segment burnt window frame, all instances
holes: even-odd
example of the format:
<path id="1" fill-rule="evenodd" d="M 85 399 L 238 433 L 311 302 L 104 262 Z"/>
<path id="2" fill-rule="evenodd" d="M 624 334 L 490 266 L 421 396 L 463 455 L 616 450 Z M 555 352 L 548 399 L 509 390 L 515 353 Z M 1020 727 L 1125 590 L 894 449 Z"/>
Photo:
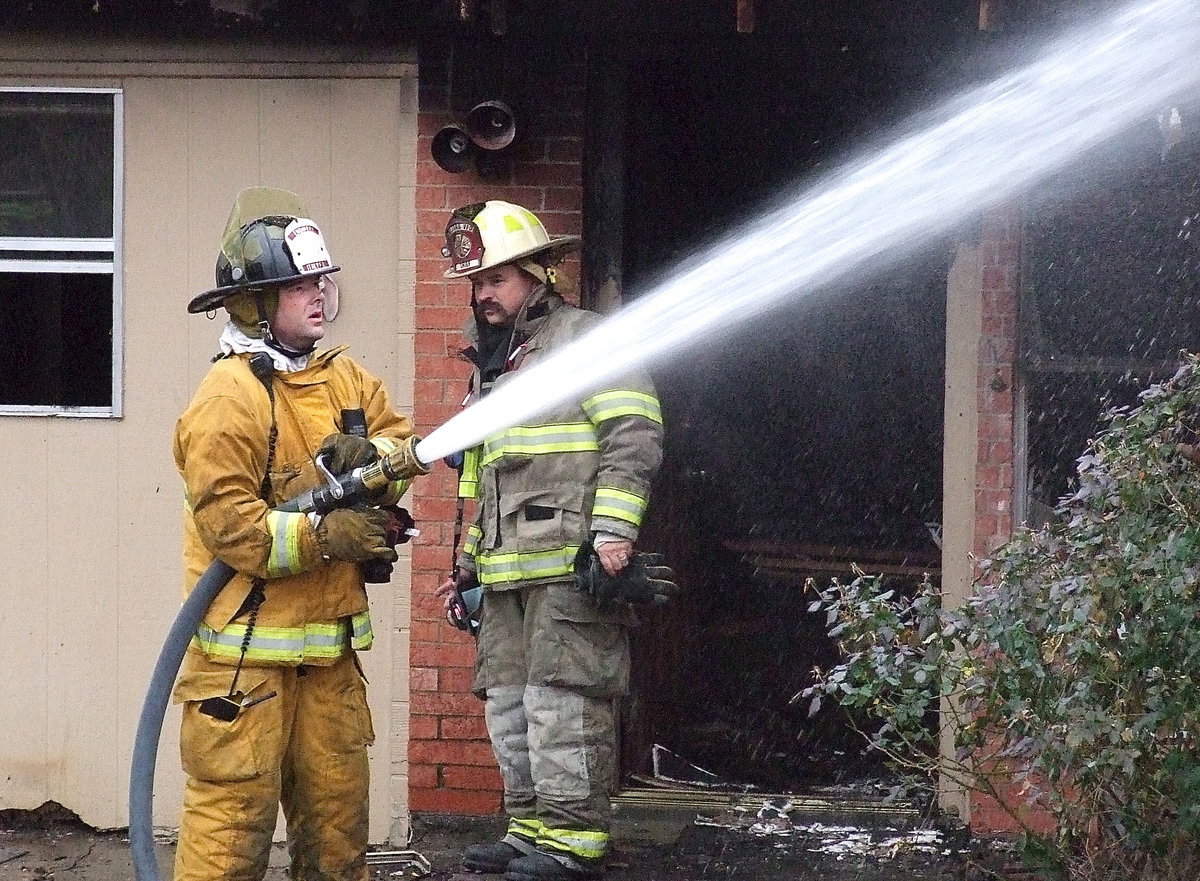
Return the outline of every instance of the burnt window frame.
<path id="1" fill-rule="evenodd" d="M 1181 361 L 1164 351 L 1152 354 L 1100 355 L 1066 351 L 1052 325 L 1054 289 L 1039 285 L 1031 265 L 1033 245 L 1033 197 L 1028 197 L 1020 204 L 1019 239 L 1017 342 L 1013 375 L 1013 521 L 1037 528 L 1049 512 L 1034 509 L 1030 471 L 1031 419 L 1030 384 L 1037 378 L 1048 382 L 1059 376 L 1066 385 L 1076 376 L 1106 390 L 1095 400 L 1097 429 L 1101 428 L 1103 410 L 1114 404 L 1107 395 L 1116 393 L 1126 399 L 1117 403 L 1134 404 L 1137 393 L 1154 383 L 1163 381 L 1175 373 Z M 1127 138 L 1134 145 L 1125 147 L 1127 166 L 1107 166 L 1106 172 L 1093 175 L 1087 168 L 1072 178 L 1067 173 L 1046 183 L 1051 188 L 1066 180 L 1062 200 L 1078 210 L 1088 202 L 1088 190 L 1101 187 L 1113 197 L 1129 198 L 1132 206 L 1142 194 L 1152 199 L 1154 190 L 1141 190 L 1125 181 L 1105 176 L 1127 169 L 1130 180 L 1143 173 L 1137 169 L 1132 150 L 1146 151 L 1152 142 L 1147 133 L 1154 127 L 1154 120 L 1139 120 L 1113 139 Z M 1200 182 L 1200 152 L 1196 144 L 1195 122 L 1200 116 L 1200 103 L 1193 100 L 1184 106 L 1190 144 L 1184 147 L 1193 180 Z M 1200 334 L 1193 324 L 1190 350 L 1200 351 Z M 1157 161 L 1167 163 L 1172 144 L 1153 145 L 1162 149 Z M 1182 213 L 1172 218 L 1180 224 L 1178 236 L 1190 223 Z M 1072 464 L 1086 449 L 1076 449 L 1070 463 L 1060 461 L 1059 466 Z M 1053 507 L 1062 496 L 1038 500 Z M 1191 222 L 1200 218 L 1199 210 L 1191 214 Z M 1154 256 L 1139 254 L 1139 259 L 1152 260 Z M 1191 262 L 1200 265 L 1200 256 Z M 1110 302 L 1099 298 L 1098 305 Z"/>
<path id="2" fill-rule="evenodd" d="M 6 394 L 0 390 L 0 416 L 41 416 L 91 418 L 121 418 L 123 414 L 123 280 L 122 264 L 123 146 L 123 91 L 120 87 L 46 86 L 18 86 L 0 85 L 0 93 L 60 95 L 67 94 L 98 94 L 111 96 L 113 129 L 111 210 L 112 214 L 111 238 L 75 237 L 0 236 L 0 274 L 92 274 L 111 278 L 111 367 L 109 404 L 105 406 L 85 406 L 54 404 L 13 404 L 5 401 Z"/>

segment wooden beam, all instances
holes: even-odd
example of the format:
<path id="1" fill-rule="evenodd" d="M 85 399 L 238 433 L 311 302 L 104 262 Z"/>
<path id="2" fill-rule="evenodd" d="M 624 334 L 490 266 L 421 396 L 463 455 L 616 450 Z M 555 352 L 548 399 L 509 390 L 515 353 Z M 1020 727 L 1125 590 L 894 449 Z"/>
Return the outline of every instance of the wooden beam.
<path id="1" fill-rule="evenodd" d="M 940 565 L 941 557 L 936 551 L 878 549 L 866 547 L 838 546 L 794 542 L 728 539 L 722 541 L 722 547 L 728 551 L 795 560 L 821 562 L 841 561 L 846 564 L 857 563 L 866 568 L 866 564 L 879 563 L 909 565 L 921 568 L 936 567 Z"/>
<path id="2" fill-rule="evenodd" d="M 756 24 L 756 20 L 754 0 L 736 0 L 736 10 L 737 32 L 744 34 L 753 32 Z"/>

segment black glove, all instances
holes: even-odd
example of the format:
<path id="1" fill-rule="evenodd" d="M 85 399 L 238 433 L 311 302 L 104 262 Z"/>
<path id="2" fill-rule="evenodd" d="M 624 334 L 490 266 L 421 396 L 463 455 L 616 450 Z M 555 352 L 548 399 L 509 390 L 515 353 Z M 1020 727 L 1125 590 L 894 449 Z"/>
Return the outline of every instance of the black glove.
<path id="1" fill-rule="evenodd" d="M 447 612 L 447 620 L 456 628 L 477 636 L 480 628 L 480 615 L 482 600 L 482 589 L 476 573 L 469 570 L 459 569 L 454 577 L 455 583 L 455 593 Z"/>
<path id="2" fill-rule="evenodd" d="M 662 554 L 635 552 L 630 561 L 615 577 L 606 573 L 592 544 L 588 542 L 581 546 L 575 558 L 575 579 L 577 588 L 591 596 L 600 608 L 612 607 L 620 603 L 639 605 L 663 605 L 678 592 L 673 570 L 667 566 Z"/>
<path id="3" fill-rule="evenodd" d="M 388 513 L 378 508 L 362 507 L 353 509 L 337 509 L 324 516 L 316 528 L 316 533 L 323 555 L 330 559 L 357 562 L 372 560 L 383 560 L 394 563 L 398 558 L 396 550 L 387 544 L 387 531 L 390 522 Z"/>
<path id="4" fill-rule="evenodd" d="M 387 521 L 384 531 L 384 542 L 393 549 L 399 544 L 407 543 L 416 532 L 414 521 L 407 509 L 393 505 L 389 505 L 378 508 L 386 515 Z M 386 559 L 371 559 L 361 564 L 364 582 L 369 584 L 384 583 L 390 581 L 394 568 L 394 562 Z"/>
<path id="5" fill-rule="evenodd" d="M 324 439 L 317 453 L 318 458 L 324 456 L 324 462 L 329 471 L 335 475 L 341 476 L 358 467 L 368 465 L 378 460 L 379 456 L 378 451 L 366 438 L 345 434 L 331 434 Z"/>

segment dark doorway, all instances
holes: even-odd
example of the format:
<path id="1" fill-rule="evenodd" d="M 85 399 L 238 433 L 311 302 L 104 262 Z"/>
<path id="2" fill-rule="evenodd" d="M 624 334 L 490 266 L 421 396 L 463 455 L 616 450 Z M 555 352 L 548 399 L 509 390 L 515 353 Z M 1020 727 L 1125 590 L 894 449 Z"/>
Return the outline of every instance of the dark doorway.
<path id="1" fill-rule="evenodd" d="M 907 584 L 938 570 L 945 341 L 945 299 L 950 243 L 941 242 L 912 253 L 899 243 L 893 264 L 838 288 L 804 291 L 767 321 L 722 329 L 676 360 L 654 368 L 668 428 L 667 454 L 642 545 L 667 551 L 686 592 L 683 599 L 650 618 L 635 634 L 635 686 L 622 729 L 623 785 L 661 785 L 695 765 L 725 782 L 779 793 L 868 784 L 882 776 L 836 707 L 809 717 L 807 700 L 797 700 L 814 667 L 837 657 L 822 616 L 808 614 L 805 580 L 849 576 L 852 561 Z M 631 61 L 627 126 L 624 268 L 626 297 L 636 297 L 708 239 L 735 228 L 765 200 L 832 167 L 857 144 L 928 101 L 928 87 L 975 32 L 977 5 L 940 2 L 901 21 L 883 5 L 813 5 L 761 17 L 754 35 L 726 35 L 642 49 Z"/>

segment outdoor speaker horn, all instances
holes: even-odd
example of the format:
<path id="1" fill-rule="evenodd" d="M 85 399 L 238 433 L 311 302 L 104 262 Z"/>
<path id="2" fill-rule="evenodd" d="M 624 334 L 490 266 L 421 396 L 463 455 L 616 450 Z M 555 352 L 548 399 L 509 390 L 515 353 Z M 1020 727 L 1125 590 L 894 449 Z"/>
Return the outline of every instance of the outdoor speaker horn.
<path id="1" fill-rule="evenodd" d="M 500 150 L 512 143 L 516 134 L 515 118 L 511 109 L 503 101 L 490 100 L 479 103 L 468 112 L 463 122 L 463 127 L 475 145 L 485 150 Z"/>
<path id="2" fill-rule="evenodd" d="M 469 133 L 459 125 L 452 124 L 444 127 L 434 136 L 430 148 L 433 159 L 442 169 L 450 173 L 461 173 L 471 167 L 476 148 Z"/>

